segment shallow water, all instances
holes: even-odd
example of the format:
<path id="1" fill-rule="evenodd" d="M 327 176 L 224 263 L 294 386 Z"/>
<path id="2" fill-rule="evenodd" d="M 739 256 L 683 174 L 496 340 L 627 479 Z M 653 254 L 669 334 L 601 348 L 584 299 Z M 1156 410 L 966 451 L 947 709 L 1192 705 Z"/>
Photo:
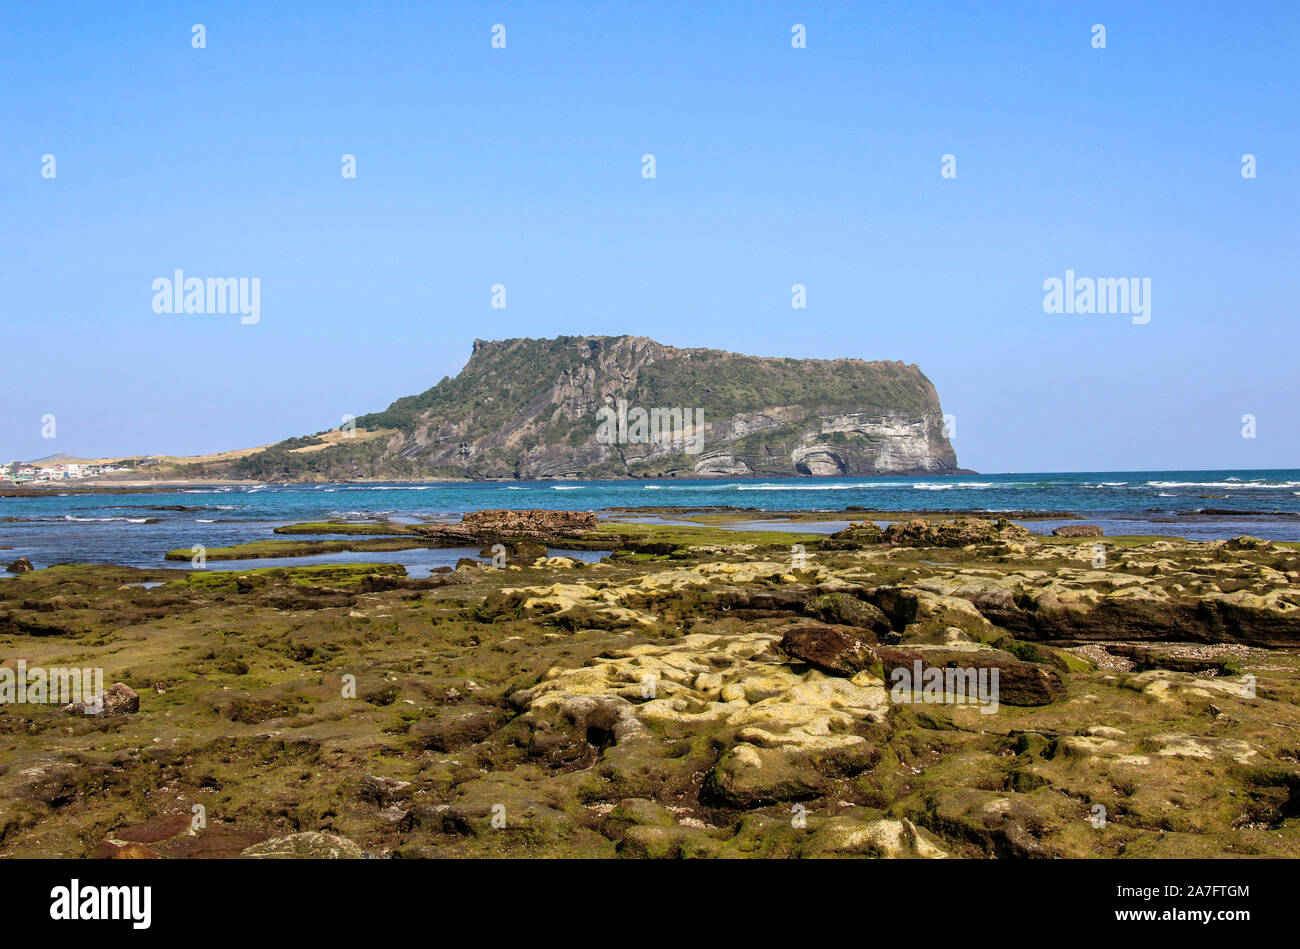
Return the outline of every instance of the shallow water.
<path id="1" fill-rule="evenodd" d="M 273 527 L 301 521 L 356 520 L 379 517 L 406 522 L 437 520 L 484 508 L 537 508 L 579 510 L 645 506 L 726 507 L 756 508 L 754 519 L 761 522 L 763 510 L 838 510 L 850 506 L 879 510 L 1019 510 L 1076 512 L 1111 534 L 1164 534 L 1202 540 L 1249 534 L 1279 540 L 1300 539 L 1300 470 L 1247 471 L 1243 470 L 966 475 L 947 478 L 817 478 L 750 480 L 694 480 L 440 484 L 351 484 L 190 487 L 155 493 L 126 490 L 109 494 L 71 494 L 53 490 L 34 497 L 0 498 L 0 545 L 13 547 L 0 553 L 4 563 L 26 555 L 37 567 L 63 562 L 107 562 L 146 567 L 166 566 L 162 556 L 169 550 L 199 544 L 211 548 L 276 538 Z M 389 561 L 374 553 L 352 552 L 332 556 L 345 561 L 407 562 L 418 568 L 425 560 L 408 550 Z M 1243 512 L 1283 512 L 1289 516 L 1184 516 L 1207 506 Z M 1028 521 L 1027 528 L 1043 534 L 1064 521 Z M 835 521 L 816 526 L 827 533 Z M 317 556 L 308 562 L 331 562 Z"/>
<path id="2" fill-rule="evenodd" d="M 303 557 L 279 558 L 263 558 L 227 561 L 208 560 L 203 569 L 221 571 L 243 571 L 266 567 L 292 567 L 331 564 L 358 563 L 401 564 L 411 578 L 428 577 L 436 567 L 453 566 L 462 558 L 471 558 L 487 564 L 489 559 L 479 556 L 481 546 L 450 548 L 422 548 L 398 551 L 376 552 L 341 552 Z M 561 556 L 588 562 L 597 562 L 610 551 L 571 550 L 559 548 L 548 548 L 548 556 Z M 172 563 L 171 566 L 193 569 L 189 563 Z"/>

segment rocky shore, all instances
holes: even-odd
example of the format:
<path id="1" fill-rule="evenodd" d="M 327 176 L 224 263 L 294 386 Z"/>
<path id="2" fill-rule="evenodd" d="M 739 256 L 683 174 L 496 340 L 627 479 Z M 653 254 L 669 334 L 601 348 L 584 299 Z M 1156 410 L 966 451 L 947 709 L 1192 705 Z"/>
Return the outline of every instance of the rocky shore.
<path id="1" fill-rule="evenodd" d="M 0 855 L 72 857 L 725 857 L 1056 857 L 1291 856 L 1300 852 L 1295 819 L 1300 781 L 1300 550 L 1247 537 L 1209 543 L 1071 532 L 1048 538 L 996 519 L 859 521 L 828 537 L 787 530 L 603 522 L 593 514 L 493 511 L 466 516 L 460 524 L 393 526 L 425 543 L 510 546 L 505 567 L 482 558 L 414 580 L 398 565 L 363 564 L 219 571 L 67 565 L 29 571 L 0 582 L 0 667 L 99 667 L 112 687 L 112 715 L 52 703 L 0 704 Z M 610 550 L 600 564 L 546 556 L 546 546 Z M 286 528 L 284 534 L 330 533 L 329 524 Z"/>

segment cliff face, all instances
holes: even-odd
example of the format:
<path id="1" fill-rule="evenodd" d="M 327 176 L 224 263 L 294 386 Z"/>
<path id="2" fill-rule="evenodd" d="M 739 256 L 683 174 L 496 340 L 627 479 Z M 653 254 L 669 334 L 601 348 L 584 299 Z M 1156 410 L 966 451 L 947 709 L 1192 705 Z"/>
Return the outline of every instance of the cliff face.
<path id="1" fill-rule="evenodd" d="M 430 478 L 515 478 L 706 477 L 827 475 L 940 474 L 956 471 L 956 457 L 944 433 L 937 391 L 916 366 L 853 359 L 805 360 L 752 357 L 705 349 L 674 349 L 647 338 L 625 336 L 476 341 L 470 361 L 460 373 L 421 394 L 396 401 L 388 410 L 356 419 L 358 434 L 370 434 L 321 447 L 310 439 L 291 440 L 234 462 L 234 474 L 265 479 Z"/>

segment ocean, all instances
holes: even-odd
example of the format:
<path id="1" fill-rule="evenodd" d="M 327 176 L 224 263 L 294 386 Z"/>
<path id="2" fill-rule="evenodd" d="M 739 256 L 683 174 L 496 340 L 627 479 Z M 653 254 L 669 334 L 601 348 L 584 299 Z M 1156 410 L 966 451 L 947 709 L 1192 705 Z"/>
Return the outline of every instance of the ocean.
<path id="1" fill-rule="evenodd" d="M 484 508 L 538 508 L 592 510 L 646 506 L 754 508 L 754 521 L 775 510 L 840 510 L 851 506 L 884 511 L 1026 511 L 1078 513 L 1110 534 L 1163 534 L 1204 541 L 1246 534 L 1277 540 L 1300 541 L 1300 469 L 1274 470 L 1037 473 L 918 478 L 883 477 L 572 482 L 188 486 L 162 491 L 115 490 L 110 493 L 79 493 L 52 488 L 29 497 L 0 497 L 0 548 L 0 563 L 26 556 L 37 568 L 59 563 L 96 562 L 142 567 L 187 566 L 162 560 L 167 550 L 201 545 L 210 548 L 275 538 L 273 527 L 302 521 L 388 519 L 403 521 L 437 520 Z M 343 553 L 298 562 L 390 561 L 422 572 L 474 551 L 401 551 L 387 554 Z M 209 568 L 245 569 L 291 563 L 263 560 L 208 564 Z M 1063 520 L 1022 521 L 1034 532 L 1048 533 Z M 833 530 L 844 521 L 828 520 L 821 529 Z"/>

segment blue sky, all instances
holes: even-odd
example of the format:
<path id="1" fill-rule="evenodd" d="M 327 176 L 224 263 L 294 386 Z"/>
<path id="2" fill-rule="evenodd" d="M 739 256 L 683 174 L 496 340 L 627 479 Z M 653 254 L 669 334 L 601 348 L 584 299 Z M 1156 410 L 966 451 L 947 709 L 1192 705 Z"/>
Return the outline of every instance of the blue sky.
<path id="1" fill-rule="evenodd" d="M 1300 3 L 1035 3 L 710 3 L 594 4 L 5 4 L 0 23 L 0 368 L 0 457 L 218 451 L 320 430 L 431 386 L 464 364 L 473 338 L 626 333 L 762 355 L 896 359 L 921 365 L 955 419 L 959 463 L 985 472 L 1300 466 L 1296 377 L 1300 171 Z M 153 313 L 151 281 L 179 269 L 191 276 L 260 277 L 261 319 Z M 1082 276 L 1151 278 L 1152 317 L 1044 314 L 1042 281 L 1070 269 Z M 794 283 L 807 286 L 807 310 L 789 306 Z M 507 286 L 507 309 L 490 308 L 494 283 Z M 356 155 L 356 180 L 340 177 L 342 154 Z M 1258 178 L 1242 179 L 1242 154 L 1256 155 Z M 806 25 L 807 49 L 790 47 L 794 23 Z M 940 177 L 942 155 L 956 155 L 957 178 Z M 192 24 L 206 26 L 206 49 L 191 48 Z M 1257 438 L 1241 438 L 1243 414 L 1256 416 Z M 57 438 L 41 438 L 43 415 L 56 415 Z M 656 155 L 657 178 L 641 177 L 644 153 Z M 495 23 L 506 25 L 506 49 L 490 47 Z M 41 177 L 42 155 L 55 155 L 57 178 Z M 1106 25 L 1106 49 L 1092 48 L 1094 23 Z"/>

